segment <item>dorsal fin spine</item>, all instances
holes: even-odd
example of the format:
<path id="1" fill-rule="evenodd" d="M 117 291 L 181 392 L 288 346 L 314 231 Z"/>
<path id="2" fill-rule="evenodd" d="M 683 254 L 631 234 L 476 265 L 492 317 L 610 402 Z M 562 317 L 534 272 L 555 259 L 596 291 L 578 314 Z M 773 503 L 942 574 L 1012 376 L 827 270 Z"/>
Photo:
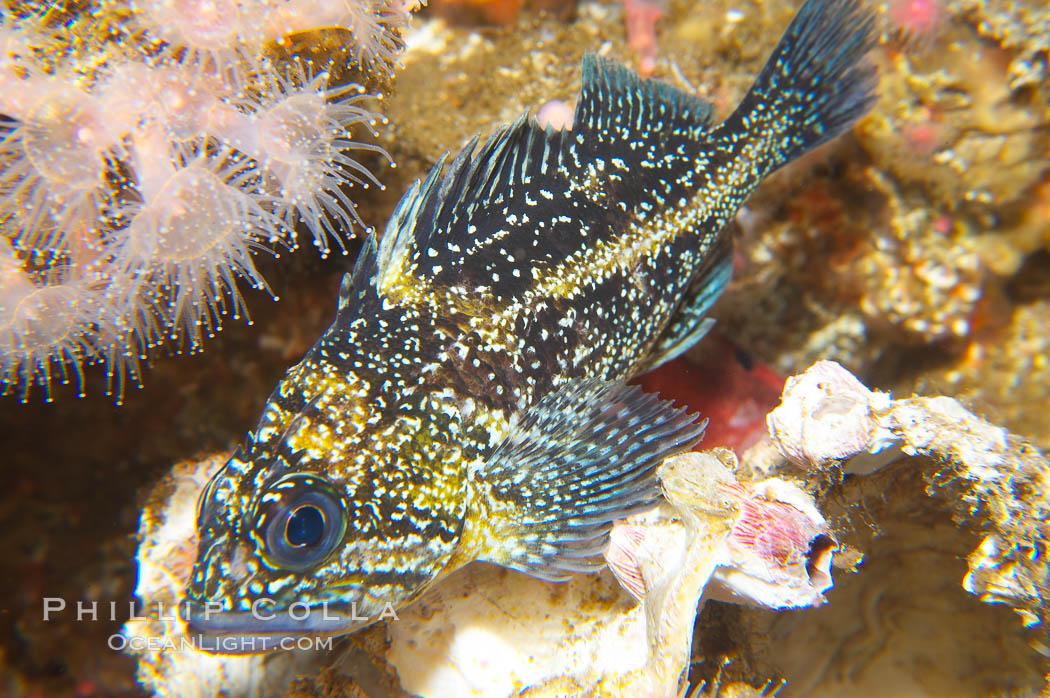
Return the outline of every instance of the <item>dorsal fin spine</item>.
<path id="1" fill-rule="evenodd" d="M 632 71 L 592 54 L 586 54 L 583 63 L 583 87 L 576 111 L 574 128 L 613 132 L 622 137 L 662 130 L 669 120 L 676 128 L 697 138 L 710 127 L 712 107 L 701 98 L 681 91 L 670 85 L 651 79 L 642 79 Z"/>
<path id="2" fill-rule="evenodd" d="M 418 272 L 426 275 L 432 268 L 450 268 L 439 259 L 449 246 L 469 250 L 467 218 L 487 209 L 497 209 L 508 197 L 507 191 L 542 175 L 563 174 L 589 160 L 590 151 L 611 139 L 627 143 L 632 150 L 653 145 L 654 139 L 662 139 L 656 124 L 670 118 L 678 129 L 697 134 L 705 129 L 711 108 L 701 100 L 655 81 L 643 80 L 627 69 L 590 54 L 583 61 L 584 82 L 572 131 L 557 131 L 541 128 L 535 120 L 524 115 L 480 144 L 476 137 L 450 162 L 444 156 L 421 183 L 414 185 L 399 203 L 380 242 L 377 259 L 380 287 L 386 286 L 387 275 L 411 268 L 403 263 L 407 255 L 416 259 Z M 423 259 L 426 250 L 439 252 L 435 259 Z M 607 133 L 592 135 L 595 127 Z"/>

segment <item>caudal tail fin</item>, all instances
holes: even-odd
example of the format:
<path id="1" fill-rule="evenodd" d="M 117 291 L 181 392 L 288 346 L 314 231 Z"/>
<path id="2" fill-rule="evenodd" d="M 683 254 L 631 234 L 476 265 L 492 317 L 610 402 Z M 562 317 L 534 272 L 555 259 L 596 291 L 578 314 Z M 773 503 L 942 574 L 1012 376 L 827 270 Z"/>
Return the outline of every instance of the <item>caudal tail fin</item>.
<path id="1" fill-rule="evenodd" d="M 864 5 L 863 0 L 807 0 L 788 28 L 748 94 L 724 126 L 731 132 L 738 129 L 770 140 L 766 173 L 771 172 L 807 151 L 837 136 L 868 111 L 876 100 L 876 72 L 873 66 L 860 64 L 861 59 L 875 44 L 877 36 L 874 13 Z"/>

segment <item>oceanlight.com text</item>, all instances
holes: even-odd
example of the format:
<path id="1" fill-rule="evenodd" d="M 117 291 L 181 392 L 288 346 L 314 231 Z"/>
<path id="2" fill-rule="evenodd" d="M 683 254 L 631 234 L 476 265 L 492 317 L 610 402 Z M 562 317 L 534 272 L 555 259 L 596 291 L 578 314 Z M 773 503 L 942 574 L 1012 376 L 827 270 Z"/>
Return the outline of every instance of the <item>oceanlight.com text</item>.
<path id="1" fill-rule="evenodd" d="M 168 651 L 202 651 L 215 654 L 252 654 L 280 650 L 332 650 L 334 638 L 330 637 L 212 637 L 201 635 L 193 635 L 173 637 L 152 637 L 132 636 L 116 633 L 109 637 L 107 643 L 110 649 L 117 651 L 131 650 L 136 653 Z"/>

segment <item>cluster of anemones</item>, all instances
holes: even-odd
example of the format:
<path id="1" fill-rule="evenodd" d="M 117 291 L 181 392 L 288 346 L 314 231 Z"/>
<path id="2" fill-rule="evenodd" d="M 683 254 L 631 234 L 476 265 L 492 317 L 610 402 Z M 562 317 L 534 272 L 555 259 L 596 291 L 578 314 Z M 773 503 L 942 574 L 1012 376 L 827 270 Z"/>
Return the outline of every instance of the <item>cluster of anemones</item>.
<path id="1" fill-rule="evenodd" d="M 355 150 L 383 151 L 353 137 L 382 119 L 364 106 L 365 89 L 347 81 L 330 81 L 327 69 L 296 57 L 268 58 L 290 36 L 319 27 L 340 29 L 351 49 L 340 54 L 367 71 L 389 72 L 400 43 L 397 33 L 408 9 L 395 0 L 264 0 L 260 2 L 165 0 L 132 0 L 127 4 L 106 1 L 71 18 L 8 11 L 0 16 L 0 377 L 5 392 L 42 386 L 49 399 L 52 376 L 80 381 L 83 364 L 104 363 L 119 400 L 127 375 L 137 380 L 139 361 L 160 343 L 191 352 L 219 327 L 223 317 L 245 313 L 237 279 L 262 290 L 268 287 L 252 261 L 255 251 L 296 247 L 296 227 L 308 230 L 323 255 L 349 237 L 360 220 L 347 190 L 378 182 L 350 153 Z"/>

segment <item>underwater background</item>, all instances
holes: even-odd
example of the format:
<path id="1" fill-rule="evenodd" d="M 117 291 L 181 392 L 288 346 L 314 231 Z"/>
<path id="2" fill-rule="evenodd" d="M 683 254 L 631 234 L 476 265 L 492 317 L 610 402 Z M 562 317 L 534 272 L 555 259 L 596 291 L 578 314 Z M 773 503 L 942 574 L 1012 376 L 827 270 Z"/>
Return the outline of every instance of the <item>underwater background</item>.
<path id="1" fill-rule="evenodd" d="M 793 0 L 431 0 L 424 8 L 386 0 L 213 2 L 95 0 L 69 3 L 6 2 L 0 26 L 0 376 L 5 387 L 0 422 L 4 482 L 0 502 L 0 690 L 11 696 L 210 695 L 192 671 L 180 676 L 108 645 L 124 626 L 140 578 L 139 543 L 180 479 L 200 483 L 252 427 L 271 388 L 332 321 L 340 279 L 352 264 L 364 227 L 382 228 L 402 193 L 447 152 L 530 111 L 555 127 L 572 113 L 584 51 L 594 51 L 711 101 L 718 121 L 738 104 L 799 5 Z M 716 330 L 670 370 L 641 382 L 680 398 L 712 419 L 706 447 L 756 448 L 786 379 L 821 359 L 837 361 L 870 387 L 899 397 L 944 395 L 1046 453 L 1050 441 L 1050 9 L 1040 0 L 869 0 L 879 15 L 879 102 L 850 132 L 777 172 L 763 183 L 734 219 L 734 280 L 712 311 Z M 988 605 L 959 586 L 982 529 L 928 498 L 930 466 L 891 468 L 863 481 L 829 475 L 810 482 L 842 548 L 826 607 L 774 613 L 709 601 L 697 618 L 688 676 L 704 695 L 903 695 L 948 696 L 1040 695 L 1050 656 L 1043 620 L 1027 623 L 1006 605 Z M 406 694 L 391 666 L 361 669 L 389 650 L 379 628 L 343 645 L 338 665 L 282 668 L 298 696 Z M 99 602 L 98 621 L 77 621 L 72 609 L 42 621 L 44 597 Z M 290 684 L 275 680 L 230 695 L 283 695 Z M 171 554 L 172 569 L 193 562 L 189 543 Z M 1046 579 L 1034 592 L 1045 617 Z M 1045 559 L 1047 541 L 1027 541 Z"/>

